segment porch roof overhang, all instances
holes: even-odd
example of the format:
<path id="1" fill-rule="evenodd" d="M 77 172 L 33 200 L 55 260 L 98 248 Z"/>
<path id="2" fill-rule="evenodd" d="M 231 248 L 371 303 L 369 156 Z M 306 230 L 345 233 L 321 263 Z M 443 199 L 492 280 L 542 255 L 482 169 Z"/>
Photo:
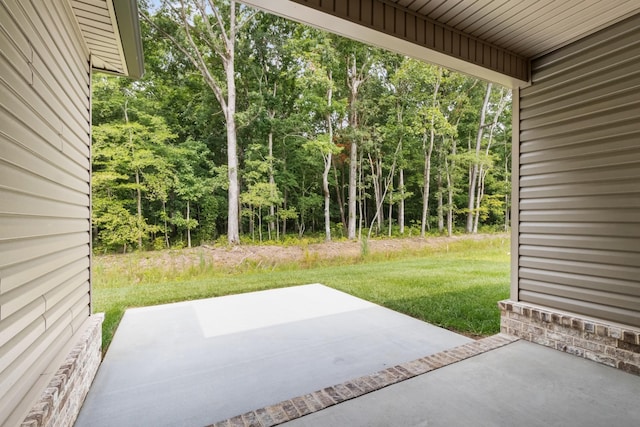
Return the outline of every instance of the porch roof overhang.
<path id="1" fill-rule="evenodd" d="M 135 78 L 140 78 L 144 73 L 143 54 L 137 4 L 137 0 L 70 0 L 70 4 L 77 21 L 86 45 L 91 54 L 93 69 L 113 74 Z"/>
<path id="2" fill-rule="evenodd" d="M 510 87 L 524 86 L 529 83 L 530 60 L 557 49 L 640 12 L 640 3 L 636 0 L 543 0 L 535 2 L 516 0 L 241 0 L 245 3 L 263 10 L 361 41 Z"/>

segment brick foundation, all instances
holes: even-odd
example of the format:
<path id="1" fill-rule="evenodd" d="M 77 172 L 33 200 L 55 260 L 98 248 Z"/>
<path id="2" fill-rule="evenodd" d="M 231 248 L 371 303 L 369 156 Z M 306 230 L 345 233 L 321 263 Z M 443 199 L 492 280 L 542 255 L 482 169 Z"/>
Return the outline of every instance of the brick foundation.
<path id="1" fill-rule="evenodd" d="M 20 427 L 66 427 L 74 424 L 101 361 L 101 346 L 102 334 L 101 330 L 103 319 L 103 315 L 93 315 L 88 322 L 88 327 L 71 350 L 47 387 L 42 394 L 39 401 L 35 404 Z"/>
<path id="2" fill-rule="evenodd" d="M 507 334 L 607 365 L 640 376 L 640 329 L 608 323 L 533 305 L 506 300 L 498 303 L 501 311 L 501 332 Z"/>

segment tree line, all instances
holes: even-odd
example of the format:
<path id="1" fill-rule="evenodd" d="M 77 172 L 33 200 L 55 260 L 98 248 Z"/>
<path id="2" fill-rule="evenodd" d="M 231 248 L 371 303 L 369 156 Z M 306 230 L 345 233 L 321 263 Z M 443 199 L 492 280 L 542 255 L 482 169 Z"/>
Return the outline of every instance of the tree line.
<path id="1" fill-rule="evenodd" d="M 97 74 L 93 77 L 93 148 L 92 173 L 94 245 L 107 250 L 192 245 L 226 236 L 228 243 L 239 244 L 241 235 L 259 241 L 312 234 L 353 239 L 382 235 L 425 235 L 431 232 L 452 234 L 456 229 L 475 234 L 482 227 L 505 230 L 509 225 L 511 110 L 511 92 L 505 88 L 254 10 L 231 1 L 183 0 L 141 5 L 146 74 L 139 82 Z"/>

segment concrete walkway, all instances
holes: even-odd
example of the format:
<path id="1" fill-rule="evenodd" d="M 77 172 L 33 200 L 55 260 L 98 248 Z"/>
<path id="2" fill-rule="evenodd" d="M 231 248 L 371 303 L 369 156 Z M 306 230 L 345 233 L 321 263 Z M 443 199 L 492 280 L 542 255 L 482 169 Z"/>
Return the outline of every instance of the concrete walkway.
<path id="1" fill-rule="evenodd" d="M 99 371 L 75 427 L 180 426 L 200 427 L 285 400 L 470 342 L 469 338 L 442 329 L 318 284 L 127 310 Z"/>
<path id="2" fill-rule="evenodd" d="M 462 426 L 487 427 L 506 426 L 549 427 L 616 427 L 640 425 L 640 377 L 529 342 L 518 341 L 464 360 L 294 420 L 280 425 L 284 427 L 317 427 L 338 426 L 361 427 L 438 427 Z"/>

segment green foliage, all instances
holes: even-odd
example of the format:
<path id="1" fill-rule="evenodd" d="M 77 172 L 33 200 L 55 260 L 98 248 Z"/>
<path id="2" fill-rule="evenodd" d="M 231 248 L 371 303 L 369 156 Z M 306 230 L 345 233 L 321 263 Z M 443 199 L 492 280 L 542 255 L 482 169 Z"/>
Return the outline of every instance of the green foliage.
<path id="1" fill-rule="evenodd" d="M 494 87 L 487 112 L 487 125 L 478 155 L 474 149 L 486 84 L 457 73 L 384 51 L 260 12 L 244 22 L 237 34 L 235 50 L 236 116 L 242 217 L 239 225 L 246 238 L 281 241 L 324 233 L 324 205 L 323 172 L 328 165 L 331 237 L 343 238 L 351 161 L 350 143 L 357 142 L 356 165 L 358 200 L 357 220 L 374 235 L 387 235 L 390 222 L 392 235 L 414 236 L 420 232 L 425 157 L 432 132 L 435 137 L 431 164 L 428 224 L 435 229 L 438 215 L 452 215 L 453 229 L 463 227 L 468 206 L 470 169 L 476 164 L 484 170 L 484 193 L 478 210 L 480 227 L 491 226 L 504 230 L 510 190 L 511 105 L 500 105 L 511 96 L 506 90 Z M 218 99 L 225 94 L 224 68 L 216 56 L 223 43 L 217 26 L 208 27 L 206 19 L 194 16 L 192 29 L 196 44 L 202 50 L 213 80 L 208 81 L 190 59 L 167 38 L 167 33 L 184 45 L 188 39 L 171 7 L 143 10 L 142 28 L 146 67 L 145 77 L 136 82 L 95 74 L 93 81 L 93 207 L 94 245 L 97 251 L 119 251 L 134 248 L 156 248 L 215 241 L 227 233 L 228 183 L 226 119 Z M 227 26 L 229 2 L 219 2 L 222 19 Z M 242 21 L 254 12 L 246 6 L 237 6 Z M 217 83 L 223 92 L 215 94 L 210 83 Z M 404 185 L 399 184 L 400 170 L 404 176 Z M 401 205 L 404 209 L 403 221 L 399 218 Z M 376 215 L 380 217 L 379 225 L 372 222 Z"/>

